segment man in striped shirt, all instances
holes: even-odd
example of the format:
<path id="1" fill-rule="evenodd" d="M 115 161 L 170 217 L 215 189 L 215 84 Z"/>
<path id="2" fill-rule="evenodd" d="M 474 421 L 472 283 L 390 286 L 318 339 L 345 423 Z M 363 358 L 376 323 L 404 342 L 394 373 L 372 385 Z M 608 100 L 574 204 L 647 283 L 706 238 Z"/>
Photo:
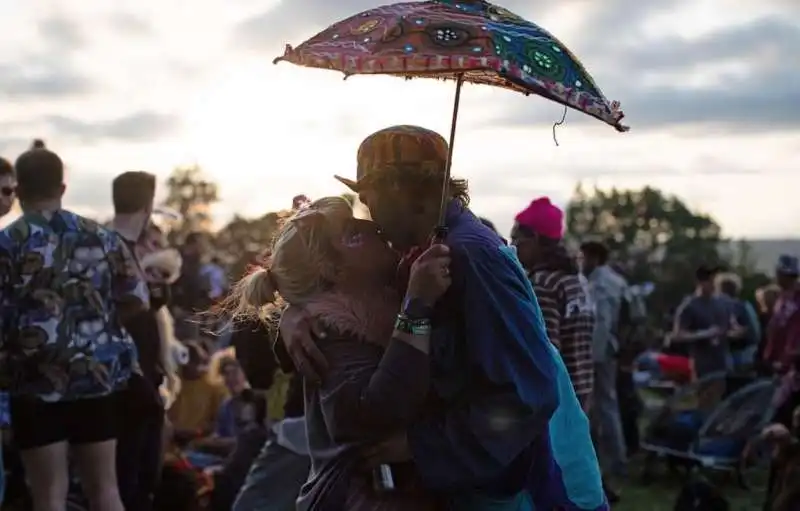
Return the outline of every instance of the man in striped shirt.
<path id="1" fill-rule="evenodd" d="M 592 335 L 594 323 L 593 308 L 590 300 L 587 281 L 581 274 L 575 261 L 568 254 L 562 242 L 563 234 L 563 212 L 545 197 L 535 200 L 515 217 L 515 224 L 512 230 L 511 241 L 517 249 L 518 257 L 528 273 L 541 309 L 549 339 L 559 350 L 569 373 L 572 384 L 584 410 L 588 412 L 594 385 L 594 369 L 592 355 Z"/>

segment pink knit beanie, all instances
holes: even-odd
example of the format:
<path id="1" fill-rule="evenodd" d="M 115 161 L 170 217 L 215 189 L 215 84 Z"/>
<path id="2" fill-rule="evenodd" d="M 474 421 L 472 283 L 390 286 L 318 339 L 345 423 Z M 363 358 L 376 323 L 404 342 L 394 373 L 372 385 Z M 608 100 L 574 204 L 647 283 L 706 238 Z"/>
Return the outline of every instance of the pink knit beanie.
<path id="1" fill-rule="evenodd" d="M 515 220 L 519 225 L 525 227 L 533 232 L 545 237 L 557 240 L 563 238 L 564 228 L 563 222 L 564 218 L 563 210 L 552 204 L 548 197 L 541 197 L 532 201 L 528 207 L 516 215 Z"/>

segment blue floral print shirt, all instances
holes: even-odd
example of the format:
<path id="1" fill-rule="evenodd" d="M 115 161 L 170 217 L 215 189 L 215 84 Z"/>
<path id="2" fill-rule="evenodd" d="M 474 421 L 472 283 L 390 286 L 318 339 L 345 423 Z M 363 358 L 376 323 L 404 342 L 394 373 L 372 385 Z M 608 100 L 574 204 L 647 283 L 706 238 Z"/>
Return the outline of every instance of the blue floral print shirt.
<path id="1" fill-rule="evenodd" d="M 146 283 L 133 256 L 119 235 L 90 220 L 65 210 L 58 210 L 48 218 L 39 213 L 27 213 L 0 232 L 0 378 L 0 387 L 16 396 L 28 396 L 51 402 L 102 396 L 121 388 L 138 368 L 136 347 L 123 327 L 118 314 L 121 303 L 149 302 Z"/>

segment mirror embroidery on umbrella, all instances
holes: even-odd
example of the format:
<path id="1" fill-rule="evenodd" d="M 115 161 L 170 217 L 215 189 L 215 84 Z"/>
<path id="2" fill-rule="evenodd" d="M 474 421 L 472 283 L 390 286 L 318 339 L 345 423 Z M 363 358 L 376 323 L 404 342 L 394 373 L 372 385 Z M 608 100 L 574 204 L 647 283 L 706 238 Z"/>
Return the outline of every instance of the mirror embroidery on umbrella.
<path id="1" fill-rule="evenodd" d="M 467 83 L 477 83 L 507 88 L 525 94 L 536 94 L 569 106 L 600 119 L 622 131 L 628 130 L 619 123 L 623 116 L 618 104 L 607 100 L 577 58 L 556 38 L 544 29 L 506 9 L 482 0 L 431 0 L 426 2 L 404 2 L 370 9 L 334 24 L 296 48 L 288 47 L 283 57 L 278 58 L 300 65 L 338 70 L 348 76 L 358 74 L 391 74 L 408 78 L 425 77 L 452 79 L 460 77 Z"/>

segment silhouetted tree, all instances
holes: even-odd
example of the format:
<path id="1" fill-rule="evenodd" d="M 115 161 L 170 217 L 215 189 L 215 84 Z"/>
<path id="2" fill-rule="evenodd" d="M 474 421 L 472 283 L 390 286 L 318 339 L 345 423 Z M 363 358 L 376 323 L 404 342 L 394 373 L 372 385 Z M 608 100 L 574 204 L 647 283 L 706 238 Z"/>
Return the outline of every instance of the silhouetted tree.
<path id="1" fill-rule="evenodd" d="M 219 200 L 217 184 L 205 176 L 198 165 L 179 167 L 174 170 L 167 181 L 168 194 L 163 204 L 180 213 L 181 218 L 171 233 L 177 240 L 182 240 L 185 235 L 193 231 L 210 231 L 212 227 L 212 208 Z"/>
<path id="2" fill-rule="evenodd" d="M 692 290 L 694 271 L 700 264 L 727 265 L 727 261 L 719 251 L 722 238 L 720 226 L 708 215 L 692 210 L 680 199 L 650 187 L 639 190 L 621 190 L 615 188 L 607 191 L 596 189 L 589 192 L 578 186 L 566 209 L 568 235 L 576 242 L 595 238 L 607 243 L 612 253 L 613 260 L 631 282 L 653 281 L 657 286 L 652 298 L 652 308 L 663 311 L 669 310 L 678 305 L 683 296 Z"/>
<path id="3" fill-rule="evenodd" d="M 272 212 L 255 219 L 247 219 L 237 215 L 217 233 L 214 242 L 216 248 L 225 258 L 229 266 L 231 276 L 238 278 L 244 274 L 247 267 L 260 261 L 269 256 L 268 252 L 274 237 L 284 220 L 292 214 L 290 209 L 277 212 Z"/>
<path id="4" fill-rule="evenodd" d="M 733 243 L 731 254 L 729 258 L 731 262 L 731 270 L 735 272 L 742 277 L 742 297 L 749 300 L 754 300 L 756 290 L 772 281 L 771 277 L 758 270 L 757 265 L 757 260 L 752 247 L 751 243 L 744 239 L 740 239 Z"/>

